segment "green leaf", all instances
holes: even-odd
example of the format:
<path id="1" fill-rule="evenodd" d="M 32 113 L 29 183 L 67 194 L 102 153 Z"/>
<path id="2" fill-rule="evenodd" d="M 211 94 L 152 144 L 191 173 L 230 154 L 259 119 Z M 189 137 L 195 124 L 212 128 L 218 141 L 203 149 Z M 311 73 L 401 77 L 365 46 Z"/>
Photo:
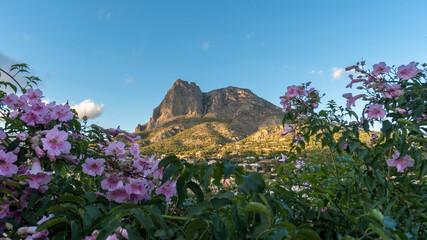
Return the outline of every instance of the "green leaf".
<path id="1" fill-rule="evenodd" d="M 196 219 L 196 220 L 191 221 L 187 226 L 185 230 L 185 234 L 186 240 L 201 239 L 202 236 L 201 235 L 208 226 L 208 225 L 205 220 L 200 219 Z"/>
<path id="2" fill-rule="evenodd" d="M 139 240 L 143 239 L 138 231 L 133 227 L 128 225 L 127 227 L 126 225 L 126 229 L 128 234 L 129 240 Z"/>
<path id="3" fill-rule="evenodd" d="M 82 239 L 81 232 L 81 228 L 80 224 L 76 223 L 75 221 L 71 221 L 70 223 L 71 227 L 71 239 L 74 240 L 78 240 Z"/>
<path id="4" fill-rule="evenodd" d="M 368 226 L 370 228 L 382 238 L 382 239 L 386 240 L 390 240 L 390 237 L 385 234 L 383 230 L 384 229 L 380 229 L 382 228 L 376 226 L 371 223 L 369 223 Z"/>
<path id="5" fill-rule="evenodd" d="M 198 204 L 199 203 L 204 201 L 204 197 L 203 192 L 200 187 L 199 185 L 192 181 L 191 181 L 187 183 L 188 188 L 190 188 L 196 196 Z"/>
<path id="6" fill-rule="evenodd" d="M 376 209 L 372 209 L 369 214 L 369 216 L 373 217 L 376 221 L 377 220 L 378 223 L 382 223 L 383 219 L 384 218 L 382 214 L 379 210 Z"/>
<path id="7" fill-rule="evenodd" d="M 320 236 L 315 232 L 309 229 L 301 229 L 297 234 L 294 239 L 297 240 L 321 240 Z"/>
<path id="8" fill-rule="evenodd" d="M 74 202 L 80 204 L 82 206 L 86 205 L 85 204 L 85 201 L 79 197 L 78 197 L 70 194 L 67 194 L 63 195 L 59 197 L 58 198 L 59 201 L 66 202 Z"/>
<path id="9" fill-rule="evenodd" d="M 166 182 L 166 181 L 170 180 L 170 179 L 179 168 L 179 166 L 177 165 L 172 165 L 168 167 L 164 170 L 162 179 L 162 183 Z"/>
<path id="10" fill-rule="evenodd" d="M 273 216 L 271 212 L 264 204 L 257 202 L 251 202 L 241 211 L 246 212 L 255 212 L 263 215 L 269 220 L 270 226 L 273 222 Z"/>
<path id="11" fill-rule="evenodd" d="M 169 156 L 165 157 L 167 158 L 162 159 L 158 165 L 158 168 L 161 168 L 168 165 L 172 163 L 180 163 L 180 159 L 176 156 L 175 155 L 171 155 Z"/>
<path id="12" fill-rule="evenodd" d="M 238 190 L 243 192 L 247 194 L 251 193 L 255 195 L 259 193 L 263 193 L 264 190 L 266 186 L 261 174 L 256 172 L 251 172 L 246 176 L 242 176 L 244 181 L 243 183 L 238 186 Z"/>
<path id="13" fill-rule="evenodd" d="M 66 217 L 64 216 L 57 216 L 59 217 L 54 217 L 46 221 L 40 225 L 38 226 L 36 231 L 39 232 L 43 231 L 43 230 L 56 225 L 60 223 L 67 223 L 68 221 Z"/>

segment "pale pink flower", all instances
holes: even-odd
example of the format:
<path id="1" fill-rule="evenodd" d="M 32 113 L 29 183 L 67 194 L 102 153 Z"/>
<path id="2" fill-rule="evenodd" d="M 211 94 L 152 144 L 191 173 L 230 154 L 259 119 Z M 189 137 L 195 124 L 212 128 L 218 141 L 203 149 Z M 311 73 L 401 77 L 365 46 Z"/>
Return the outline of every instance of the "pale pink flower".
<path id="1" fill-rule="evenodd" d="M 45 138 L 42 138 L 41 140 L 43 144 L 43 149 L 47 151 L 48 154 L 54 156 L 58 156 L 62 153 L 66 153 L 65 154 L 69 152 L 71 148 L 71 144 L 67 141 L 68 136 L 67 132 L 63 131 L 57 131 L 59 130 L 54 128 L 50 130 L 46 130 L 47 133 Z"/>
<path id="2" fill-rule="evenodd" d="M 372 104 L 374 105 L 369 105 L 365 111 L 368 115 L 368 119 L 384 118 L 386 114 L 386 113 L 381 104 Z"/>
<path id="3" fill-rule="evenodd" d="M 23 95 L 29 100 L 36 99 L 40 99 L 42 96 L 42 91 L 38 89 L 34 89 L 30 88 L 28 89 L 27 90 L 26 94 Z"/>
<path id="4" fill-rule="evenodd" d="M 3 130 L 0 129 L 0 140 L 6 138 L 7 135 L 6 134 Z"/>
<path id="5" fill-rule="evenodd" d="M 375 76 L 376 76 L 382 73 L 386 73 L 390 71 L 391 68 L 384 63 L 386 62 L 379 62 L 378 64 L 374 64 L 373 66 L 373 70 L 372 74 Z"/>
<path id="6" fill-rule="evenodd" d="M 43 171 L 39 162 L 34 160 L 31 170 L 27 171 L 26 175 L 31 178 L 28 181 L 30 189 L 31 188 L 38 189 L 43 185 L 45 185 L 49 183 L 52 178 L 51 174 L 53 174 L 51 172 L 47 172 Z"/>
<path id="7" fill-rule="evenodd" d="M 108 192 L 106 197 L 109 201 L 113 201 L 119 203 L 123 203 L 129 200 L 129 195 L 125 189 L 124 187 L 118 187 Z"/>
<path id="8" fill-rule="evenodd" d="M 7 106 L 11 109 L 16 109 L 15 106 L 16 102 L 17 104 L 18 99 L 17 95 L 16 95 L 12 93 L 10 94 L 9 94 L 3 97 L 1 101 L 2 103 L 3 104 Z"/>
<path id="9" fill-rule="evenodd" d="M 43 218 L 36 223 L 39 225 L 40 225 L 51 218 L 55 216 L 53 214 L 49 214 L 46 218 L 46 216 L 41 217 Z"/>
<path id="10" fill-rule="evenodd" d="M 117 234 L 114 234 L 109 236 L 105 239 L 108 240 L 119 240 L 119 238 L 115 235 Z"/>
<path id="11" fill-rule="evenodd" d="M 297 87 L 299 86 L 294 85 L 289 86 L 287 87 L 287 91 L 285 95 L 286 96 L 292 98 L 298 95 L 299 88 Z"/>
<path id="12" fill-rule="evenodd" d="M 31 110 L 26 112 L 20 117 L 21 120 L 25 122 L 30 126 L 35 126 L 35 124 L 39 122 L 40 118 L 39 114 Z"/>
<path id="13" fill-rule="evenodd" d="M 2 150 L 0 150 L 0 176 L 10 177 L 18 172 L 18 168 L 17 166 L 13 164 L 16 160 L 17 162 L 17 156 L 11 152 L 6 153 Z"/>
<path id="14" fill-rule="evenodd" d="M 285 162 L 285 160 L 289 157 L 285 156 L 282 152 L 281 154 L 282 158 L 278 161 L 281 162 Z"/>
<path id="15" fill-rule="evenodd" d="M 420 63 L 412 62 L 407 65 L 402 65 L 398 67 L 398 71 L 396 75 L 398 77 L 404 79 L 402 80 L 407 80 L 414 77 L 419 73 L 423 71 L 422 70 L 417 68 L 417 65 Z"/>
<path id="16" fill-rule="evenodd" d="M 400 113 L 401 114 L 403 114 L 407 111 L 401 108 L 398 108 L 397 106 L 396 111 Z"/>
<path id="17" fill-rule="evenodd" d="M 381 93 L 384 98 L 390 98 L 390 99 L 396 96 L 399 96 L 404 94 L 404 91 L 400 89 L 400 85 L 396 84 L 391 85 L 391 86 L 387 84 L 388 85 L 385 85 L 384 89 Z"/>
<path id="18" fill-rule="evenodd" d="M 121 130 L 119 125 L 116 129 L 112 128 L 106 130 L 107 132 L 108 133 L 114 136 L 118 135 L 120 132 Z"/>
<path id="19" fill-rule="evenodd" d="M 378 140 L 378 135 L 376 134 L 372 134 L 371 138 L 370 136 L 370 141 L 372 142 L 376 140 L 377 138 Z"/>
<path id="20" fill-rule="evenodd" d="M 65 122 L 70 120 L 73 119 L 74 115 L 70 110 L 70 106 L 68 105 L 57 105 L 51 114 L 51 118 L 54 120 L 58 119 L 60 121 Z"/>
<path id="21" fill-rule="evenodd" d="M 17 134 L 16 138 L 23 141 L 24 140 L 28 137 L 28 134 L 24 132 L 20 132 L 22 133 Z"/>
<path id="22" fill-rule="evenodd" d="M 174 181 L 166 181 L 165 183 L 156 189 L 156 194 L 164 194 L 166 198 L 166 201 L 169 201 L 172 196 L 176 195 L 176 182 Z"/>
<path id="23" fill-rule="evenodd" d="M 111 176 L 107 176 L 107 178 L 101 181 L 101 188 L 105 190 L 109 190 L 114 189 L 120 186 L 123 186 L 123 184 L 118 177 L 114 175 L 109 175 Z"/>
<path id="24" fill-rule="evenodd" d="M 127 230 L 120 227 L 119 227 L 116 231 L 122 235 L 122 237 L 126 239 L 127 240 L 129 240 L 128 234 Z"/>
<path id="25" fill-rule="evenodd" d="M 139 195 L 146 194 L 147 190 L 145 186 L 145 182 L 143 180 L 139 179 L 130 179 L 130 181 L 125 187 L 126 192 L 129 194 L 134 194 Z"/>
<path id="26" fill-rule="evenodd" d="M 284 127 L 283 131 L 281 135 L 282 136 L 284 136 L 292 132 L 292 129 L 289 125 L 285 124 Z"/>
<path id="27" fill-rule="evenodd" d="M 354 83 L 363 82 L 367 80 L 365 79 L 358 78 L 354 79 L 353 76 L 353 75 L 350 74 L 349 77 L 351 80 L 351 82 L 345 87 L 348 88 L 352 88 L 352 86 Z"/>
<path id="28" fill-rule="evenodd" d="M 91 176 L 101 175 L 104 170 L 104 167 L 105 159 L 101 158 L 99 159 L 87 158 L 84 164 L 82 164 L 82 171 L 87 174 Z"/>
<path id="29" fill-rule="evenodd" d="M 130 152 L 132 156 L 137 157 L 139 156 L 140 152 L 139 148 L 139 144 L 132 144 L 130 147 L 129 152 Z"/>
<path id="30" fill-rule="evenodd" d="M 125 144 L 123 142 L 119 142 L 115 141 L 116 142 L 109 143 L 108 147 L 105 150 L 105 154 L 108 155 L 119 156 L 125 154 L 126 152 L 124 148 L 125 148 Z"/>
<path id="31" fill-rule="evenodd" d="M 355 106 L 355 101 L 360 98 L 365 96 L 365 94 L 360 94 L 353 97 L 352 94 L 353 93 L 348 93 L 341 95 L 348 100 L 347 101 L 346 105 L 349 110 L 351 106 Z"/>
<path id="32" fill-rule="evenodd" d="M 305 165 L 305 161 L 301 160 L 297 160 L 295 166 L 295 167 L 299 169 L 300 168 Z"/>
<path id="33" fill-rule="evenodd" d="M 36 154 L 39 158 L 45 156 L 45 152 L 39 147 L 41 146 L 36 145 L 34 148 L 34 149 L 36 153 Z"/>
<path id="34" fill-rule="evenodd" d="M 393 167 L 393 166 L 397 168 L 397 172 L 404 172 L 405 168 L 407 167 L 411 167 L 415 164 L 413 162 L 409 160 L 410 156 L 408 155 L 407 155 L 402 158 L 400 156 L 400 152 L 396 150 L 391 159 L 388 159 L 386 162 L 388 167 Z"/>

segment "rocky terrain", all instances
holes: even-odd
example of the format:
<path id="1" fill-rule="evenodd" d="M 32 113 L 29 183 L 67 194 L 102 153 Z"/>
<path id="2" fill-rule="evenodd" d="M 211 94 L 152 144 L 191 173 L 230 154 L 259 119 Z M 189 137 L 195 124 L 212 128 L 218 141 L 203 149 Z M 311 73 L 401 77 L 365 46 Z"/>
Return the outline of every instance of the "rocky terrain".
<path id="1" fill-rule="evenodd" d="M 227 142 L 234 142 L 242 139 L 265 127 L 281 124 L 283 116 L 281 109 L 268 101 L 257 96 L 251 90 L 234 87 L 228 87 L 211 91 L 206 93 L 201 91 L 198 85 L 192 82 L 191 83 L 178 79 L 174 83 L 158 107 L 153 110 L 153 114 L 148 123 L 138 125 L 134 132 L 142 136 L 141 145 L 145 147 L 158 142 L 166 140 L 194 127 L 200 125 L 200 128 L 208 128 L 213 130 L 208 132 L 214 135 L 202 136 L 194 129 L 184 134 L 187 138 L 195 140 L 193 141 L 181 139 L 182 145 L 192 145 L 200 147 L 200 144 L 192 144 L 197 142 L 204 144 L 208 143 L 207 139 L 211 138 L 215 139 L 215 135 L 221 136 L 221 141 L 214 144 L 223 144 Z"/>

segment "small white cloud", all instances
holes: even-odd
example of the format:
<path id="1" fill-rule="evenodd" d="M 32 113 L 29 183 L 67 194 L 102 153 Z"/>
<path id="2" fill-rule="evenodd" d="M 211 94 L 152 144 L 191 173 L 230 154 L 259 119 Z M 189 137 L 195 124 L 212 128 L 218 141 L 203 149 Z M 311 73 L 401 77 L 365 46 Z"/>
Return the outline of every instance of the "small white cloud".
<path id="1" fill-rule="evenodd" d="M 124 79 L 124 83 L 127 84 L 133 83 L 134 81 L 134 77 L 132 76 L 128 76 L 128 77 Z"/>
<path id="2" fill-rule="evenodd" d="M 311 70 L 307 73 L 310 74 L 316 74 L 320 75 L 324 72 L 321 70 L 317 71 L 315 70 Z"/>
<path id="3" fill-rule="evenodd" d="M 334 67 L 332 70 L 332 72 L 331 77 L 332 75 L 333 80 L 336 80 L 340 78 L 346 73 L 345 69 L 341 68 Z"/>
<path id="4" fill-rule="evenodd" d="M 109 12 L 103 9 L 100 9 L 98 12 L 98 20 L 106 19 L 108 20 L 112 17 L 113 13 L 114 12 Z"/>
<path id="5" fill-rule="evenodd" d="M 23 37 L 26 42 L 30 42 L 31 40 L 31 38 L 28 34 L 24 32 L 23 35 Z"/>
<path id="6" fill-rule="evenodd" d="M 91 119 L 95 118 L 101 115 L 101 114 L 103 110 L 104 104 L 102 104 L 96 105 L 92 99 L 87 99 L 83 101 L 80 104 L 72 106 L 70 107 L 76 110 L 79 118 L 83 118 L 85 116 Z"/>
<path id="7" fill-rule="evenodd" d="M 203 50 L 208 50 L 210 47 L 210 43 L 205 41 L 206 42 L 201 43 L 203 44 L 201 45 Z"/>
<path id="8" fill-rule="evenodd" d="M 321 74 L 324 72 L 321 70 L 320 70 L 316 73 Z"/>
<path id="9" fill-rule="evenodd" d="M 245 36 L 248 38 L 254 37 L 253 36 L 257 33 L 253 32 L 252 32 L 248 34 Z"/>

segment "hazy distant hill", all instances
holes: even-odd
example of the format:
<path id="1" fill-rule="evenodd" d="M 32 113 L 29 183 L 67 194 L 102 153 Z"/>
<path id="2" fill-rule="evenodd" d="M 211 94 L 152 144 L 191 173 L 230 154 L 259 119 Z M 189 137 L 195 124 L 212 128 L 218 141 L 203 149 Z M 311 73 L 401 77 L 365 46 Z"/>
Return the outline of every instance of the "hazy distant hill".
<path id="1" fill-rule="evenodd" d="M 284 115 L 281 109 L 268 101 L 257 96 L 249 90 L 235 87 L 230 87 L 214 90 L 206 93 L 202 92 L 196 84 L 177 79 L 158 107 L 154 109 L 153 114 L 148 123 L 136 127 L 135 132 L 142 137 L 141 144 L 143 153 L 175 153 L 199 150 L 208 151 L 216 151 L 226 144 L 239 141 L 263 128 L 280 124 Z"/>

